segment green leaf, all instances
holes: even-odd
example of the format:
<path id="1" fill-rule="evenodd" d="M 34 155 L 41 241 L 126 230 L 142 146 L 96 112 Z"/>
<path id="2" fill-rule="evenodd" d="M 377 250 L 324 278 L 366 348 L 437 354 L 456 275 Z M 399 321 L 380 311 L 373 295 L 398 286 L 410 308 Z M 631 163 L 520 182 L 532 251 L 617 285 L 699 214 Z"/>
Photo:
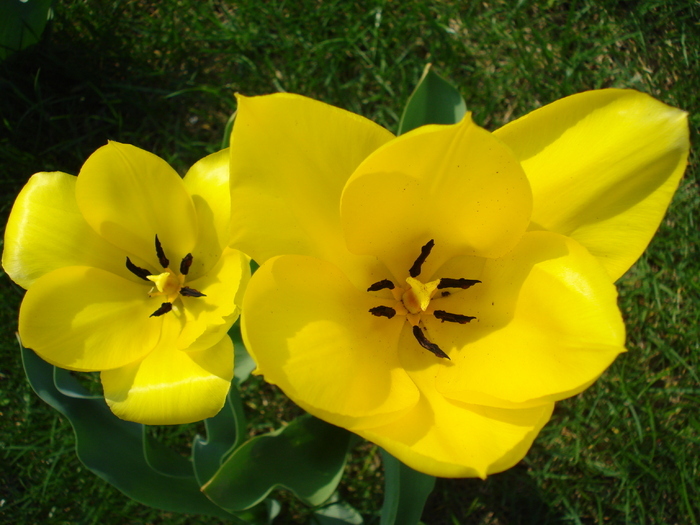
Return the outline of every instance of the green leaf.
<path id="1" fill-rule="evenodd" d="M 433 71 L 429 63 L 425 68 L 423 74 L 405 107 L 399 125 L 398 136 L 418 127 L 429 124 L 454 124 L 460 121 L 466 112 L 466 103 L 457 89 Z"/>
<path id="2" fill-rule="evenodd" d="M 237 111 L 234 111 L 229 118 L 225 126 L 224 132 L 221 145 L 221 149 L 229 148 L 230 144 L 230 138 L 237 113 Z"/>
<path id="3" fill-rule="evenodd" d="M 246 437 L 245 419 L 240 394 L 236 387 L 232 385 L 223 408 L 216 416 L 205 420 L 206 439 L 199 435 L 193 440 L 192 456 L 195 474 L 200 486 L 205 484 L 217 471 L 226 457 L 245 441 Z"/>
<path id="4" fill-rule="evenodd" d="M 48 21 L 52 16 L 52 8 L 53 0 L 1 0 L 0 5 L 0 60 L 4 60 L 14 52 L 38 42 Z"/>
<path id="5" fill-rule="evenodd" d="M 309 505 L 316 506 L 327 500 L 334 492 L 342 476 L 351 434 L 343 429 L 334 426 L 308 415 L 303 415 L 277 431 L 253 438 L 234 451 L 214 476 L 202 489 L 207 496 L 218 505 L 230 511 L 241 511 L 262 501 L 276 486 L 288 489 Z"/>
<path id="6" fill-rule="evenodd" d="M 56 370 L 63 391 L 59 390 L 54 382 L 54 367 L 42 360 L 30 350 L 21 348 L 25 371 L 31 386 L 42 399 L 70 420 L 76 437 L 76 452 L 81 462 L 90 470 L 107 481 L 129 497 L 143 504 L 169 511 L 214 516 L 240 523 L 236 518 L 215 505 L 202 494 L 192 471 L 188 477 L 172 477 L 152 468 L 145 456 L 144 425 L 121 420 L 113 415 L 102 398 L 95 399 L 73 379 L 68 379 L 69 372 Z M 150 451 L 162 458 L 162 445 L 151 442 L 148 446 Z M 70 391 L 76 395 L 67 395 Z"/>
<path id="7" fill-rule="evenodd" d="M 315 525 L 362 525 L 364 522 L 360 513 L 346 502 L 341 500 L 335 492 L 328 502 L 314 512 L 311 518 L 311 523 Z"/>
<path id="8" fill-rule="evenodd" d="M 380 525 L 415 525 L 419 523 L 427 499 L 435 486 L 435 477 L 418 472 L 405 465 L 382 449 L 382 456 L 384 465 L 385 483 L 385 498 L 382 508 Z"/>

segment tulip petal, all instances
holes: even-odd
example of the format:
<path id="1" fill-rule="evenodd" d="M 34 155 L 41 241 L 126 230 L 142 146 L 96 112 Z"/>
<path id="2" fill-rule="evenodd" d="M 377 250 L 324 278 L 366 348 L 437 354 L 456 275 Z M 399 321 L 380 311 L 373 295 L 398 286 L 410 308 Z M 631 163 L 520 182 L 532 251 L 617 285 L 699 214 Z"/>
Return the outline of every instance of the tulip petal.
<path id="1" fill-rule="evenodd" d="M 207 274 L 196 280 L 185 284 L 204 294 L 205 297 L 181 297 L 186 321 L 178 338 L 177 344 L 178 348 L 190 350 L 209 347 L 221 339 L 238 317 L 243 294 L 250 276 L 249 258 L 237 250 L 226 248 L 217 263 Z M 196 347 L 191 346 L 196 343 Z"/>
<path id="2" fill-rule="evenodd" d="M 59 367 L 82 371 L 95 371 L 119 367 L 139 359 L 147 353 L 158 343 L 161 333 L 161 318 L 149 317 L 160 305 L 160 300 L 148 297 L 148 285 L 131 282 L 104 270 L 87 267 L 67 267 L 56 270 L 37 279 L 27 292 L 21 305 L 19 320 L 19 333 L 24 346 L 32 349 L 45 360 Z"/>
<path id="3" fill-rule="evenodd" d="M 624 326 L 616 301 L 616 291 L 603 267 L 586 249 L 572 239 L 550 232 L 528 232 L 514 251 L 500 259 L 487 261 L 480 277 L 482 283 L 471 289 L 432 303 L 433 307 L 456 313 L 476 316 L 477 320 L 465 326 L 427 318 L 424 324 L 433 341 L 449 354 L 452 362 L 438 374 L 436 388 L 452 400 L 508 408 L 530 407 L 566 398 L 583 390 L 605 370 L 619 353 L 624 352 Z"/>
<path id="4" fill-rule="evenodd" d="M 233 343 L 226 335 L 212 347 L 197 351 L 187 352 L 178 350 L 171 344 L 160 344 L 141 361 L 116 369 L 102 372 L 101 377 L 106 401 L 115 415 L 123 419 L 151 425 L 190 423 L 214 416 L 223 407 L 233 374 Z"/>
<path id="5" fill-rule="evenodd" d="M 76 177 L 60 172 L 47 173 L 43 172 L 33 175 L 18 196 L 14 204 L 6 227 L 2 263 L 4 269 L 15 282 L 26 289 L 39 277 L 61 267 L 72 266 L 91 266 L 101 268 L 123 276 L 130 276 L 125 267 L 125 254 L 107 242 L 94 232 L 81 215 L 75 200 Z"/>
<path id="6" fill-rule="evenodd" d="M 309 255 L 333 262 L 353 280 L 365 287 L 379 279 L 376 258 L 354 256 L 347 251 L 340 231 L 339 202 L 344 184 L 355 169 L 372 151 L 393 138 L 391 133 L 363 117 L 298 95 L 278 94 L 251 98 L 238 96 L 239 108 L 231 139 L 231 172 L 232 210 L 232 245 L 248 254 L 261 264 L 274 255 L 289 254 Z"/>
<path id="7" fill-rule="evenodd" d="M 197 213 L 198 221 L 198 238 L 197 245 L 192 252 L 193 260 L 189 276 L 196 279 L 199 275 L 204 275 L 219 259 L 220 255 L 229 242 L 230 214 L 229 165 L 229 152 L 228 148 L 203 158 L 192 166 L 183 179 L 184 184 L 192 199 Z"/>
<path id="8" fill-rule="evenodd" d="M 131 145 L 110 142 L 105 146 L 101 147 L 88 158 L 81 169 L 76 186 L 76 199 L 82 214 L 95 231 L 111 243 L 127 252 L 135 255 L 153 266 L 152 271 L 159 267 L 154 241 L 157 235 L 169 259 L 176 262 L 192 251 L 197 239 L 197 218 L 194 205 L 180 177 L 165 161 L 153 154 Z"/>
<path id="9" fill-rule="evenodd" d="M 411 333 L 405 330 L 401 343 L 402 362 L 421 391 L 421 399 L 415 408 L 399 419 L 381 427 L 353 430 L 358 434 L 379 445 L 409 466 L 427 474 L 443 477 L 485 477 L 490 474 L 505 470 L 522 459 L 540 430 L 549 419 L 554 405 L 549 403 L 536 407 L 512 410 L 466 404 L 446 399 L 435 390 L 435 378 L 449 362 L 436 359 L 431 353 L 414 350 Z"/>
<path id="10" fill-rule="evenodd" d="M 534 226 L 573 237 L 600 259 L 614 281 L 624 274 L 646 248 L 664 215 L 685 168 L 689 145 L 686 113 L 657 101 L 645 94 L 630 90 L 609 89 L 582 93 L 565 98 L 537 110 L 497 130 L 494 134 L 510 146 L 521 163 L 531 183 L 534 201 L 533 220 Z"/>
<path id="11" fill-rule="evenodd" d="M 403 279 L 422 246 L 432 238 L 436 248 L 428 259 L 424 274 L 428 276 L 445 261 L 457 255 L 500 256 L 515 245 L 529 223 L 531 210 L 531 194 L 525 175 L 512 153 L 489 133 L 475 125 L 468 113 L 460 123 L 450 126 L 424 126 L 397 138 L 375 152 L 362 163 L 349 180 L 342 195 L 341 208 L 342 223 L 348 247 L 353 253 L 377 255 L 389 268 L 396 279 Z"/>
<path id="12" fill-rule="evenodd" d="M 405 319 L 399 316 L 391 319 L 375 317 L 368 311 L 383 301 L 369 294 L 358 291 L 334 265 L 316 258 L 292 255 L 270 259 L 253 275 L 244 298 L 242 328 L 245 344 L 267 381 L 277 385 L 293 400 L 312 413 L 336 425 L 355 428 L 364 425 L 376 425 L 409 410 L 418 401 L 418 391 L 398 361 L 397 344 Z"/>

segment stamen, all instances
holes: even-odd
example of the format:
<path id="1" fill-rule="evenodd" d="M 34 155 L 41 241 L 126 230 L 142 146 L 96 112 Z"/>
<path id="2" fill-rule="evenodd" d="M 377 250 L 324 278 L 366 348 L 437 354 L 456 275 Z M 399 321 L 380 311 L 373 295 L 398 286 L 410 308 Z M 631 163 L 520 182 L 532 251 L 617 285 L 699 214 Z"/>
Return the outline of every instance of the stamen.
<path id="1" fill-rule="evenodd" d="M 388 279 L 384 279 L 371 285 L 367 290 L 368 292 L 373 291 L 378 291 L 384 289 L 394 289 L 395 287 L 394 283 Z"/>
<path id="2" fill-rule="evenodd" d="M 374 315 L 380 317 L 386 317 L 390 319 L 396 315 L 396 309 L 386 306 L 381 305 L 370 309 L 369 312 Z"/>
<path id="3" fill-rule="evenodd" d="M 164 251 L 160 242 L 158 238 L 157 233 L 155 237 L 155 242 L 156 252 L 159 262 L 163 268 L 167 268 L 169 265 L 169 261 L 165 255 Z"/>
<path id="4" fill-rule="evenodd" d="M 425 261 L 430 253 L 434 245 L 434 240 L 432 239 L 421 248 L 421 253 L 415 261 L 412 266 L 409 270 L 409 275 L 414 278 L 418 276 L 421 272 L 422 265 Z"/>
<path id="5" fill-rule="evenodd" d="M 476 319 L 476 317 L 457 314 L 449 313 L 443 310 L 435 310 L 433 313 L 434 317 L 441 320 L 443 322 L 452 322 L 462 324 L 468 323 L 472 320 Z"/>
<path id="6" fill-rule="evenodd" d="M 151 275 L 151 272 L 145 269 L 141 268 L 137 266 L 131 262 L 128 256 L 126 258 L 126 266 L 128 270 L 138 277 L 144 280 L 148 280 L 148 276 Z"/>
<path id="7" fill-rule="evenodd" d="M 437 287 L 438 289 L 451 288 L 456 288 L 467 289 L 471 287 L 476 284 L 481 283 L 481 281 L 477 280 L 461 278 L 456 279 L 452 278 L 441 278 L 439 283 Z"/>
<path id="8" fill-rule="evenodd" d="M 443 358 L 450 360 L 449 356 L 436 344 L 429 341 L 419 326 L 415 325 L 412 330 L 415 337 L 419 343 L 422 347 L 428 350 L 438 357 Z"/>
<path id="9" fill-rule="evenodd" d="M 191 253 L 188 253 L 182 260 L 180 266 L 180 274 L 183 275 L 187 275 L 190 267 L 191 266 L 193 261 L 193 257 Z"/>
<path id="10" fill-rule="evenodd" d="M 180 295 L 191 297 L 202 297 L 206 296 L 206 295 L 192 288 L 186 286 L 182 286 L 179 291 Z"/>
<path id="11" fill-rule="evenodd" d="M 161 304 L 161 305 L 156 311 L 152 313 L 149 317 L 160 316 L 171 311 L 173 306 L 171 302 L 165 302 Z"/>

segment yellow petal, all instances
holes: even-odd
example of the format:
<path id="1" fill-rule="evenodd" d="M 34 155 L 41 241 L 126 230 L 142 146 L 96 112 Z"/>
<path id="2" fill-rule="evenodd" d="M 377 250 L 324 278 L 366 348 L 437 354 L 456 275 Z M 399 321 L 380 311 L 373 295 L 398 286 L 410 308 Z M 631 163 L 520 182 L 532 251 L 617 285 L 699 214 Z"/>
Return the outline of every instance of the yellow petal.
<path id="1" fill-rule="evenodd" d="M 223 406 L 233 375 L 233 345 L 230 337 L 226 336 L 213 346 L 200 351 L 186 352 L 175 349 L 172 344 L 160 344 L 141 361 L 118 369 L 101 372 L 101 377 L 106 401 L 114 413 L 122 419 L 152 425 L 189 423 L 215 416 Z"/>
<path id="2" fill-rule="evenodd" d="M 242 326 L 246 346 L 268 382 L 278 385 L 293 400 L 312 413 L 334 424 L 353 428 L 385 422 L 411 408 L 418 400 L 417 390 L 398 362 L 397 343 L 405 319 L 399 316 L 390 319 L 375 317 L 368 310 L 382 303 L 380 299 L 357 290 L 337 268 L 330 263 L 311 257 L 291 255 L 271 259 L 253 275 L 244 298 Z"/>
<path id="3" fill-rule="evenodd" d="M 617 292 L 599 262 L 574 240 L 557 234 L 539 231 L 527 233 L 514 251 L 500 259 L 487 261 L 480 277 L 482 283 L 468 290 L 430 303 L 433 308 L 478 317 L 464 326 L 426 317 L 425 326 L 432 340 L 451 356 L 451 364 L 442 368 L 437 380 L 437 389 L 451 399 L 506 408 L 536 406 L 574 395 L 590 385 L 624 349 L 624 325 L 616 302 Z"/>
<path id="4" fill-rule="evenodd" d="M 125 254 L 97 235 L 80 214 L 75 199 L 75 189 L 76 177 L 60 172 L 34 174 L 20 193 L 14 204 L 6 227 L 2 263 L 7 274 L 20 286 L 27 288 L 39 277 L 61 267 L 70 266 L 92 266 L 102 268 L 123 276 L 130 275 L 125 266 Z"/>
<path id="5" fill-rule="evenodd" d="M 460 403 L 446 399 L 434 389 L 435 378 L 445 366 L 450 366 L 448 361 L 437 359 L 431 353 L 414 349 L 411 331 L 404 331 L 401 348 L 402 362 L 421 391 L 421 399 L 415 408 L 399 419 L 381 427 L 354 430 L 360 435 L 381 446 L 410 467 L 427 474 L 443 477 L 482 477 L 507 469 L 523 458 L 538 433 L 550 417 L 553 407 L 551 403 L 531 408 L 511 410 Z"/>
<path id="6" fill-rule="evenodd" d="M 56 270 L 37 279 L 26 293 L 20 309 L 19 322 L 19 333 L 24 346 L 32 349 L 44 359 L 57 366 L 73 370 L 90 371 L 103 370 L 122 366 L 139 359 L 151 350 L 159 341 L 162 323 L 160 317 L 149 317 L 160 305 L 160 301 L 147 295 L 150 286 L 132 282 L 100 269 L 85 267 L 67 267 Z"/>
<path id="7" fill-rule="evenodd" d="M 229 242 L 230 210 L 229 167 L 229 150 L 227 148 L 200 160 L 192 166 L 183 179 L 185 186 L 190 194 L 196 210 L 198 219 L 198 238 L 197 245 L 192 252 L 193 260 L 189 275 L 193 279 L 207 272 L 218 260 L 220 255 Z"/>
<path id="8" fill-rule="evenodd" d="M 363 117 L 298 95 L 278 94 L 253 98 L 238 97 L 239 108 L 231 139 L 232 235 L 233 245 L 261 264 L 274 255 L 295 254 L 315 256 L 335 263 L 351 278 L 366 287 L 380 278 L 374 258 L 360 258 L 347 253 L 340 228 L 339 206 L 342 189 L 349 176 L 368 154 L 393 138 L 392 134 Z"/>
<path id="9" fill-rule="evenodd" d="M 509 145 L 523 165 L 531 184 L 534 198 L 533 222 L 535 226 L 574 237 L 600 259 L 614 282 L 632 265 L 645 249 L 661 221 L 685 168 L 689 148 L 687 116 L 684 112 L 661 103 L 645 94 L 630 90 L 611 90 L 586 92 L 562 99 L 535 111 L 497 130 L 494 134 Z"/>
<path id="10" fill-rule="evenodd" d="M 193 297 L 181 296 L 186 321 L 178 338 L 177 346 L 184 349 L 191 348 L 196 341 L 196 348 L 209 347 L 219 340 L 228 330 L 238 317 L 244 291 L 250 278 L 249 258 L 237 250 L 226 248 L 215 266 L 205 275 L 185 285 L 205 294 L 205 297 Z"/>
<path id="11" fill-rule="evenodd" d="M 113 244 L 149 263 L 154 268 L 159 268 L 154 241 L 157 234 L 167 257 L 175 263 L 193 250 L 197 237 L 197 219 L 194 205 L 180 177 L 166 162 L 155 155 L 131 145 L 109 142 L 109 144 L 100 148 L 87 159 L 78 176 L 76 195 L 78 205 L 87 222 L 102 236 Z"/>
<path id="12" fill-rule="evenodd" d="M 426 262 L 423 274 L 427 277 L 446 260 L 457 255 L 478 255 L 484 257 L 497 257 L 511 249 L 528 226 L 531 210 L 531 195 L 526 177 L 512 153 L 489 133 L 475 125 L 468 113 L 460 123 L 450 126 L 426 126 L 399 137 L 375 152 L 358 168 L 348 182 L 342 196 L 341 215 L 348 248 L 355 253 L 377 255 L 389 268 L 396 279 L 402 279 L 423 245 L 431 239 L 435 240 L 435 248 Z"/>

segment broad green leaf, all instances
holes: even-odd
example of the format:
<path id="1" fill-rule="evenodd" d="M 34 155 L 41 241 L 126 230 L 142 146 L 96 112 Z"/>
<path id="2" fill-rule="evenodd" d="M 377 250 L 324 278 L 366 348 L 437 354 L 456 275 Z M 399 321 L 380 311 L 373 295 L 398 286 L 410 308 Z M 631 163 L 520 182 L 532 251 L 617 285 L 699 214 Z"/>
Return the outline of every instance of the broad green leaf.
<path id="1" fill-rule="evenodd" d="M 311 518 L 311 523 L 315 525 L 361 525 L 365 522 L 359 512 L 346 502 L 341 500 L 335 493 L 328 502 L 315 511 Z"/>
<path id="2" fill-rule="evenodd" d="M 234 451 L 208 483 L 201 488 L 207 496 L 218 505 L 230 511 L 244 510 L 260 502 L 276 487 L 286 488 L 309 505 L 316 506 L 327 500 L 334 492 L 342 476 L 351 434 L 345 430 L 326 423 L 309 415 L 303 415 L 277 431 L 253 438 Z"/>
<path id="3" fill-rule="evenodd" d="M 149 467 L 155 471 L 165 476 L 180 478 L 192 478 L 193 474 L 193 465 L 188 459 L 177 453 L 164 445 L 148 433 L 146 425 L 142 425 L 143 433 L 143 455 Z"/>
<path id="4" fill-rule="evenodd" d="M 398 136 L 418 127 L 429 124 L 453 124 L 460 121 L 466 112 L 466 103 L 457 89 L 433 71 L 429 63 L 425 68 L 423 74 L 405 107 L 399 125 Z"/>
<path id="5" fill-rule="evenodd" d="M 193 442 L 192 453 L 195 475 L 200 486 L 205 484 L 217 471 L 226 457 L 246 440 L 245 419 L 240 395 L 236 386 L 232 384 L 223 408 L 216 416 L 205 420 L 206 438 L 197 435 Z"/>
<path id="6" fill-rule="evenodd" d="M 144 456 L 144 434 L 142 425 L 121 420 L 112 414 L 103 399 L 95 399 L 75 381 L 62 376 L 60 382 L 64 391 L 59 390 L 54 382 L 54 367 L 42 360 L 30 350 L 22 348 L 22 355 L 26 374 L 33 389 L 47 403 L 67 417 L 75 432 L 77 454 L 82 463 L 90 470 L 113 485 L 129 497 L 143 504 L 169 511 L 214 516 L 236 523 L 244 523 L 211 502 L 201 493 L 193 473 L 185 478 L 166 475 L 152 468 Z M 77 396 L 65 395 L 68 391 L 74 392 Z M 67 372 L 61 371 L 56 374 L 67 376 Z"/>
<path id="7" fill-rule="evenodd" d="M 419 523 L 427 499 L 435 486 L 435 477 L 418 472 L 405 465 L 382 449 L 385 479 L 385 498 L 382 508 L 380 525 L 415 525 Z"/>
<path id="8" fill-rule="evenodd" d="M 52 16 L 52 8 L 53 0 L 0 0 L 0 60 L 4 60 L 13 53 L 39 41 L 42 33 L 48 21 Z"/>

